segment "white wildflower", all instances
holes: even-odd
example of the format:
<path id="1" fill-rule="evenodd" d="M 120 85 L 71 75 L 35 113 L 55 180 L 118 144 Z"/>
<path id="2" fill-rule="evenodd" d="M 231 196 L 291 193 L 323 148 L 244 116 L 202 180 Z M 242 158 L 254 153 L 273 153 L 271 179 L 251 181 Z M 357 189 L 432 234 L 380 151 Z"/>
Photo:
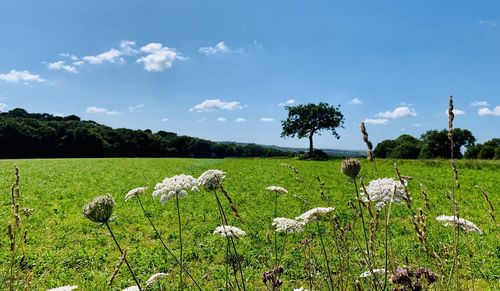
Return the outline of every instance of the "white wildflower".
<path id="1" fill-rule="evenodd" d="M 287 194 L 288 192 L 285 188 L 278 186 L 270 186 L 266 188 L 267 191 L 274 192 L 278 194 Z"/>
<path id="2" fill-rule="evenodd" d="M 303 229 L 304 224 L 303 223 L 293 219 L 279 217 L 274 219 L 272 225 L 276 227 L 276 232 L 281 232 L 292 233 L 301 232 Z"/>
<path id="3" fill-rule="evenodd" d="M 223 179 L 225 178 L 225 172 L 218 170 L 208 170 L 203 173 L 202 173 L 198 179 L 199 183 L 199 185 L 204 187 L 207 191 L 212 191 L 220 187 Z"/>
<path id="4" fill-rule="evenodd" d="M 60 287 L 49 289 L 46 291 L 70 291 L 74 290 L 78 288 L 78 286 L 64 286 Z"/>
<path id="5" fill-rule="evenodd" d="M 317 207 L 319 208 L 314 208 L 306 212 L 295 218 L 296 221 L 303 223 L 301 224 L 306 224 L 310 222 L 315 221 L 319 218 L 334 210 L 334 208 L 330 207 L 324 208 L 326 207 Z"/>
<path id="6" fill-rule="evenodd" d="M 194 186 L 191 188 L 191 192 L 200 192 L 199 188 L 197 187 L 199 186 Z"/>
<path id="7" fill-rule="evenodd" d="M 131 286 L 124 289 L 121 291 L 140 291 L 140 289 L 135 285 L 133 286 Z"/>
<path id="8" fill-rule="evenodd" d="M 153 274 L 146 282 L 146 286 L 149 286 L 167 277 L 168 274 L 166 273 L 155 273 L 157 274 Z"/>
<path id="9" fill-rule="evenodd" d="M 218 226 L 215 230 L 213 234 L 218 234 L 223 237 L 232 237 L 239 238 L 247 234 L 246 233 L 246 232 L 236 227 L 227 225 L 225 226 Z"/>
<path id="10" fill-rule="evenodd" d="M 375 202 L 378 210 L 382 209 L 386 204 L 391 203 L 400 203 L 406 199 L 407 197 L 402 183 L 391 178 L 379 178 L 381 179 L 372 180 L 366 188 L 367 193 L 363 193 L 361 199 L 364 202 Z"/>
<path id="11" fill-rule="evenodd" d="M 309 289 L 305 289 L 301 287 L 299 288 L 294 288 L 293 291 L 309 291 Z"/>
<path id="12" fill-rule="evenodd" d="M 360 276 L 362 278 L 369 277 L 373 275 L 374 274 L 378 275 L 382 275 L 385 274 L 385 269 L 381 268 L 383 269 L 374 269 L 370 271 L 363 272 Z"/>
<path id="13" fill-rule="evenodd" d="M 462 218 L 458 218 L 458 220 L 456 216 L 449 216 L 441 215 L 437 217 L 436 216 L 436 220 L 440 222 L 445 226 L 457 226 L 462 230 L 468 232 L 469 232 L 473 231 L 478 233 L 481 234 L 483 233 L 481 229 L 476 226 L 475 224 L 470 221 L 466 220 Z"/>
<path id="14" fill-rule="evenodd" d="M 152 195 L 156 197 L 160 196 L 160 200 L 162 204 L 171 198 L 176 197 L 174 196 L 185 197 L 188 193 L 185 191 L 190 191 L 194 187 L 198 185 L 198 180 L 189 175 L 182 174 L 167 178 L 166 178 L 160 183 L 156 184 L 155 189 Z"/>
<path id="15" fill-rule="evenodd" d="M 125 201 L 127 201 L 143 193 L 147 190 L 147 187 L 139 187 L 131 190 L 125 195 Z"/>

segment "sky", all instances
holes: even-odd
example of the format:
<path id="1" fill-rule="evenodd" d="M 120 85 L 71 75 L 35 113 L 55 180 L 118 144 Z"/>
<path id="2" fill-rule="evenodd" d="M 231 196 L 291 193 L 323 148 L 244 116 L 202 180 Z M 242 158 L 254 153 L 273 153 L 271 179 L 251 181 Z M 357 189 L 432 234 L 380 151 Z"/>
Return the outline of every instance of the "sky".
<path id="1" fill-rule="evenodd" d="M 455 126 L 470 129 L 480 143 L 500 135 L 500 1 L 356 1 L 297 1 L 287 0 L 239 1 L 235 0 L 201 1 L 117 1 L 17 0 L 0 2 L 0 112 L 20 107 L 32 112 L 66 115 L 72 114 L 117 128 L 162 130 L 218 141 L 234 141 L 293 147 L 308 147 L 308 139 L 281 138 L 281 121 L 287 117 L 286 105 L 326 102 L 339 107 L 345 118 L 344 128 L 338 129 L 339 141 L 327 131 L 315 138 L 315 148 L 364 149 L 358 124 L 365 122 L 370 139 L 374 144 L 406 133 L 418 137 L 428 129 L 446 129 L 448 98 L 453 93 L 456 110 Z"/>

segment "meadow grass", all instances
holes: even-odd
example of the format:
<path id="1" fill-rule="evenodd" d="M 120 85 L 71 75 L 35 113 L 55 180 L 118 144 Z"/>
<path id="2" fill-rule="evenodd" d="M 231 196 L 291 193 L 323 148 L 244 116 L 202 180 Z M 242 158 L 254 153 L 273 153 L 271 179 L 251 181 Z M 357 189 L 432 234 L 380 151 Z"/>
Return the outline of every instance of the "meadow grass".
<path id="1" fill-rule="evenodd" d="M 27 223 L 28 239 L 25 251 L 27 256 L 23 274 L 31 274 L 30 284 L 34 291 L 66 285 L 77 285 L 84 290 L 119 290 L 136 284 L 123 265 L 110 288 L 107 284 L 120 257 L 106 229 L 84 218 L 82 214 L 83 205 L 99 195 L 111 193 L 116 201 L 114 219 L 110 224 L 121 246 L 128 251 L 127 257 L 140 281 L 145 282 L 153 273 L 166 272 L 169 276 L 162 284 L 168 290 L 178 288 L 178 267 L 156 238 L 137 201 L 124 202 L 124 196 L 132 187 L 149 186 L 148 191 L 141 197 L 144 207 L 162 234 L 170 249 L 178 255 L 177 214 L 174 201 L 170 200 L 163 205 L 150 195 L 155 185 L 166 177 L 184 173 L 196 177 L 208 169 L 218 169 L 226 172 L 224 186 L 233 199 L 242 219 L 236 219 L 227 206 L 228 223 L 244 230 L 248 234 L 237 242 L 238 254 L 242 256 L 247 289 L 256 290 L 267 288 L 262 282 L 262 274 L 274 267 L 274 231 L 271 225 L 274 215 L 274 195 L 264 189 L 272 184 L 287 188 L 290 193 L 279 196 L 277 216 L 293 218 L 314 207 L 335 207 L 335 215 L 342 224 L 353 220 L 354 213 L 347 204 L 357 196 L 352 183 L 340 170 L 340 160 L 319 162 L 287 159 L 80 159 L 0 160 L 0 215 L 4 229 L 0 238 L 0 281 L 5 283 L 10 259 L 7 223 L 10 216 L 10 188 L 14 180 L 13 172 L 15 163 L 21 170 L 21 187 L 20 206 L 35 208 Z M 463 235 L 460 250 L 460 274 L 464 289 L 493 290 L 500 287 L 500 227 L 490 219 L 487 203 L 476 185 L 481 186 L 489 195 L 496 212 L 500 206 L 500 161 L 456 161 L 462 188 L 456 191 L 461 216 L 472 221 L 484 231 L 482 235 L 472 233 Z M 183 248 L 185 265 L 205 289 L 223 289 L 225 285 L 225 241 L 211 233 L 221 224 L 216 202 L 212 194 L 203 191 L 189 195 L 181 200 Z M 409 184 L 415 209 L 422 208 L 426 212 L 427 232 L 430 245 L 441 253 L 445 253 L 444 248 L 453 244 L 453 230 L 437 223 L 434 218 L 439 215 L 452 215 L 451 205 L 445 194 L 453 185 L 449 161 L 432 160 L 416 161 L 397 161 L 401 174 L 413 177 Z M 438 269 L 434 261 L 425 255 L 413 229 L 409 210 L 403 205 L 393 204 L 391 211 L 390 245 L 396 263 Z M 288 236 L 286 251 L 281 261 L 284 271 L 280 277 L 284 282 L 284 290 L 308 286 L 308 278 L 304 269 L 307 251 L 300 241 L 309 236 L 315 237 L 316 228 L 310 227 L 303 233 Z M 377 160 L 376 170 L 370 162 L 362 161 L 361 175 L 366 182 L 381 177 L 396 177 L 392 160 Z M 352 283 L 359 278 L 359 274 L 367 271 L 362 262 L 363 244 L 360 226 L 353 225 L 360 241 L 346 271 Z M 419 183 L 427 188 L 431 209 L 426 211 Z M 383 245 L 377 245 L 377 267 L 383 267 Z M 335 249 L 327 231 L 325 241 L 329 250 Z M 290 164 L 299 171 L 299 176 L 282 164 Z M 318 288 L 326 288 L 325 282 L 316 277 Z M 332 266 L 338 263 L 335 252 L 331 251 Z M 188 288 L 194 288 L 192 282 L 185 278 Z M 283 243 L 284 235 L 278 235 L 279 245 Z M 312 248 L 320 247 L 316 240 Z M 321 188 L 327 201 L 321 196 Z"/>

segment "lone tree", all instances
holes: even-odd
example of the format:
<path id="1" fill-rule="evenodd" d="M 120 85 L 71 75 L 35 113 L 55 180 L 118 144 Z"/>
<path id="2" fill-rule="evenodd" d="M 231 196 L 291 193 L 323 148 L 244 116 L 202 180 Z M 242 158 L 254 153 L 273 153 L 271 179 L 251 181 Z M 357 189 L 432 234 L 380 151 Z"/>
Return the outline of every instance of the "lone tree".
<path id="1" fill-rule="evenodd" d="M 307 137 L 309 138 L 309 152 L 313 153 L 313 135 L 322 130 L 331 130 L 332 134 L 338 139 L 340 138 L 339 134 L 335 131 L 338 126 L 343 128 L 344 118 L 340 110 L 340 105 L 336 108 L 324 102 L 320 102 L 319 104 L 309 103 L 309 104 L 293 106 L 286 106 L 285 109 L 288 110 L 288 118 L 282 121 L 282 129 L 281 138 L 286 136 L 302 138 Z"/>

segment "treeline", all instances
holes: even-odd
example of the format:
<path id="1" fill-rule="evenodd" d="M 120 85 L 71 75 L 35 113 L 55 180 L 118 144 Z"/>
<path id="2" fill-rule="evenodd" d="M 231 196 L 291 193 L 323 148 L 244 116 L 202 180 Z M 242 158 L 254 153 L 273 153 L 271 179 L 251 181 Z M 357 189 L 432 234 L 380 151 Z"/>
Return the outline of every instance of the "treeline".
<path id="1" fill-rule="evenodd" d="M 441 158 L 445 159 L 451 157 L 451 144 L 448 135 L 448 130 L 444 129 L 440 131 L 436 130 L 430 130 L 421 135 L 419 139 L 407 134 L 402 135 L 394 140 L 384 140 L 377 145 L 373 153 L 378 157 L 383 158 L 406 159 L 426 159 Z M 467 158 L 468 159 L 500 159 L 500 138 L 495 138 L 482 144 L 476 144 L 476 139 L 470 131 L 466 129 L 455 128 L 453 131 L 453 155 L 455 159 Z M 466 149 L 464 154 L 461 153 L 464 148 Z"/>
<path id="2" fill-rule="evenodd" d="M 252 144 L 219 143 L 187 136 L 180 136 L 172 132 L 161 131 L 154 133 L 150 130 L 134 130 L 123 128 L 116 129 L 91 121 L 83 121 L 80 117 L 73 115 L 62 117 L 47 114 L 29 113 L 23 109 L 17 108 L 8 112 L 0 113 L 0 158 L 92 157 L 188 157 L 211 158 L 236 157 L 258 157 L 281 156 L 289 155 L 290 153 L 273 148 Z"/>

